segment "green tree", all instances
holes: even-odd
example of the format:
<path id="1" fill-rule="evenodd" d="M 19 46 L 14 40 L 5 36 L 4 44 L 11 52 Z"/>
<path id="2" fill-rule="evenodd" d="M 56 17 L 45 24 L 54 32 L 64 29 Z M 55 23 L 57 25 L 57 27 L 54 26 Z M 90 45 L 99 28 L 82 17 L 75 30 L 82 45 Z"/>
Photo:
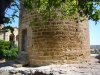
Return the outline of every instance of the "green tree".
<path id="1" fill-rule="evenodd" d="M 42 14 L 44 14 L 43 19 L 46 23 L 47 19 L 51 17 L 52 16 L 55 18 L 59 17 L 58 13 L 53 12 L 55 11 L 59 11 L 61 14 L 61 19 L 68 19 L 71 15 L 78 23 L 78 21 L 82 21 L 85 20 L 86 16 L 89 20 L 92 20 L 96 22 L 97 23 L 100 19 L 100 9 L 97 8 L 100 6 L 100 0 L 12 0 L 12 2 L 9 8 L 10 9 L 14 10 L 13 14 L 9 17 L 8 16 L 8 20 L 7 23 L 11 23 L 11 21 L 15 19 L 14 18 L 14 17 L 18 17 L 19 16 L 15 14 L 20 10 L 22 9 L 18 8 L 21 6 L 19 5 L 20 3 L 24 6 L 22 7 L 25 8 L 30 11 L 34 10 L 35 9 L 37 13 Z M 79 19 L 77 15 L 76 17 L 76 14 L 79 14 L 80 17 L 83 17 Z M 37 20 L 35 19 L 32 20 L 34 21 L 30 23 L 32 23 Z M 11 18 L 13 19 L 11 20 L 10 17 Z M 15 7 L 14 9 L 12 8 Z"/>

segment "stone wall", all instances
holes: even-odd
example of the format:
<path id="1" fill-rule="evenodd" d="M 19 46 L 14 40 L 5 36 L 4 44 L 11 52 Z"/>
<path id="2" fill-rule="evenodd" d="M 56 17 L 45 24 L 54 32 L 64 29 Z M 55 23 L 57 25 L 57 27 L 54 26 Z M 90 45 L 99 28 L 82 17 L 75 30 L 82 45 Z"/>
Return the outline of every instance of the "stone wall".
<path id="1" fill-rule="evenodd" d="M 0 31 L 0 40 L 10 41 L 10 36 L 12 33 L 10 31 L 9 29 L 7 32 L 6 31 L 4 35 L 4 31 Z M 14 27 L 14 33 L 13 31 L 14 37 L 13 41 L 14 41 L 17 46 L 18 44 L 18 28 L 16 27 Z M 5 26 L 1 25 L 2 28 Z M 4 38 L 5 36 L 5 40 Z"/>
<path id="2" fill-rule="evenodd" d="M 20 36 L 19 43 L 19 53 L 24 53 L 29 55 L 29 64 L 32 65 L 38 66 L 51 64 L 52 63 L 56 64 L 58 63 L 62 64 L 63 63 L 75 63 L 84 61 L 89 58 L 90 54 L 90 50 L 89 37 L 89 33 L 88 20 L 86 20 L 83 22 L 76 23 L 76 21 L 71 18 L 70 18 L 67 20 L 60 20 L 60 18 L 58 18 L 55 20 L 52 18 L 48 20 L 48 24 L 45 27 L 41 28 L 40 29 L 40 25 L 42 22 L 41 18 L 34 10 L 33 13 L 35 14 L 31 15 L 28 11 L 24 10 L 22 10 L 20 13 L 20 28 L 19 32 Z M 22 51 L 22 44 L 23 44 L 21 40 L 22 40 L 22 30 L 25 30 L 23 29 L 27 29 L 27 49 L 26 51 Z M 29 28 L 29 24 L 33 17 L 39 18 L 37 25 L 30 27 Z M 57 26 L 61 26 L 61 28 L 57 28 Z"/>
<path id="3" fill-rule="evenodd" d="M 16 27 L 14 27 L 14 33 L 13 31 L 14 36 L 14 40 L 13 40 L 17 46 L 18 44 L 18 28 Z M 9 31 L 5 33 L 5 40 L 8 41 L 9 41 L 10 35 L 13 34 Z"/>
<path id="4" fill-rule="evenodd" d="M 1 40 L 5 38 L 4 37 L 3 32 L 0 32 L 0 38 Z"/>
<path id="5" fill-rule="evenodd" d="M 4 31 L 3 33 L 2 28 L 4 27 L 1 23 L 0 26 L 0 40 L 3 40 L 4 38 Z"/>

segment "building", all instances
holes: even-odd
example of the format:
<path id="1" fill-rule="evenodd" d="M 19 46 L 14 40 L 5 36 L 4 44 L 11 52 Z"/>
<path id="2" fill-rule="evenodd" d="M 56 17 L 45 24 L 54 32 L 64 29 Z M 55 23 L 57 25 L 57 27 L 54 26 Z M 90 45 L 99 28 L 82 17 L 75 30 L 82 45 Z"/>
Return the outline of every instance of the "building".
<path id="1" fill-rule="evenodd" d="M 14 41 L 12 42 L 18 46 L 18 28 L 17 27 L 13 27 L 14 29 L 13 35 L 10 31 L 11 30 L 5 31 L 1 29 L 5 26 L 1 25 L 0 28 L 0 40 L 10 41 Z"/>
<path id="2" fill-rule="evenodd" d="M 67 20 L 62 20 L 59 18 L 58 18 L 55 20 L 52 18 L 51 17 L 49 21 L 48 19 L 48 23 L 44 28 L 40 28 L 40 24 L 44 21 L 40 18 L 43 16 L 41 16 L 35 12 L 35 10 L 31 11 L 35 14 L 31 15 L 26 9 L 22 9 L 20 13 L 21 16 L 20 17 L 19 34 L 19 58 L 23 58 L 24 61 L 28 61 L 31 66 L 36 66 L 47 65 L 52 63 L 54 64 L 61 63 L 74 63 L 81 62 L 87 60 L 90 56 L 90 50 L 89 31 L 89 27 L 88 20 L 86 20 L 83 22 L 76 23 L 76 21 L 71 18 L 70 18 Z M 37 18 L 39 18 L 37 24 L 37 25 L 30 27 L 29 28 L 29 24 L 32 20 L 32 17 Z M 28 56 L 27 59 L 25 59 L 24 55 Z M 61 28 L 57 28 L 58 25 L 62 27 Z M 23 60 L 22 59 L 18 59 L 21 60 Z"/>

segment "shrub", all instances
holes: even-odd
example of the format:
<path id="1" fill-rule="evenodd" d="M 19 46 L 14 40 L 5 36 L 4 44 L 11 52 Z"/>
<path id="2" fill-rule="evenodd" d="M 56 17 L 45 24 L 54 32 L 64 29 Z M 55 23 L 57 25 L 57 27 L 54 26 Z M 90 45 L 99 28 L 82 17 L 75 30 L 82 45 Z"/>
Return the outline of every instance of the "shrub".
<path id="1" fill-rule="evenodd" d="M 16 51 L 10 50 L 3 50 L 3 58 L 8 59 L 13 59 L 17 58 L 18 55 Z"/>
<path id="2" fill-rule="evenodd" d="M 7 50 L 2 49 L 4 50 L 0 50 L 0 59 L 4 59 L 2 58 L 9 59 L 14 59 L 18 57 L 18 48 L 19 47 L 15 46 L 11 49 Z"/>
<path id="3" fill-rule="evenodd" d="M 18 52 L 18 47 L 15 47 L 10 50 L 13 52 L 19 53 Z"/>
<path id="4" fill-rule="evenodd" d="M 4 55 L 3 57 L 3 52 L 4 51 L 0 50 L 0 59 L 3 59 Z"/>
<path id="5" fill-rule="evenodd" d="M 9 50 L 10 46 L 10 41 L 8 41 L 0 40 L 0 50 Z"/>
<path id="6" fill-rule="evenodd" d="M 5 50 L 9 50 L 10 48 L 10 41 L 5 41 Z"/>

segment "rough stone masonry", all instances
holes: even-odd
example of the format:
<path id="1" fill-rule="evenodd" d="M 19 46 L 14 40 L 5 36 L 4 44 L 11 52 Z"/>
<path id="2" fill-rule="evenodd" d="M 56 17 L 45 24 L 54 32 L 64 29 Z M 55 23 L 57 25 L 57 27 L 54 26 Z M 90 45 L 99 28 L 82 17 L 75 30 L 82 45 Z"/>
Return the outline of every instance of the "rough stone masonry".
<path id="1" fill-rule="evenodd" d="M 59 64 L 66 63 L 76 63 L 81 62 L 86 60 L 90 57 L 90 53 L 89 34 L 88 20 L 83 21 L 85 22 L 81 22 L 75 23 L 77 22 L 70 17 L 68 20 L 61 20 L 60 18 L 54 19 L 52 18 L 48 19 L 48 23 L 45 27 L 41 28 L 40 29 L 40 24 L 44 21 L 40 18 L 43 17 L 38 14 L 37 14 L 35 10 L 31 11 L 35 14 L 31 15 L 31 12 L 30 12 L 25 9 L 24 9 L 20 11 L 20 15 L 19 32 L 19 55 L 20 55 L 19 57 L 24 54 L 28 55 L 28 59 L 25 59 L 25 60 L 30 62 L 28 63 L 32 66 L 38 66 L 52 64 L 52 63 L 55 64 L 61 63 Z M 32 17 L 37 18 L 38 18 L 38 21 L 36 25 L 31 27 L 29 27 L 29 23 L 32 21 Z M 61 28 L 57 28 L 57 26 L 61 26 Z"/>

